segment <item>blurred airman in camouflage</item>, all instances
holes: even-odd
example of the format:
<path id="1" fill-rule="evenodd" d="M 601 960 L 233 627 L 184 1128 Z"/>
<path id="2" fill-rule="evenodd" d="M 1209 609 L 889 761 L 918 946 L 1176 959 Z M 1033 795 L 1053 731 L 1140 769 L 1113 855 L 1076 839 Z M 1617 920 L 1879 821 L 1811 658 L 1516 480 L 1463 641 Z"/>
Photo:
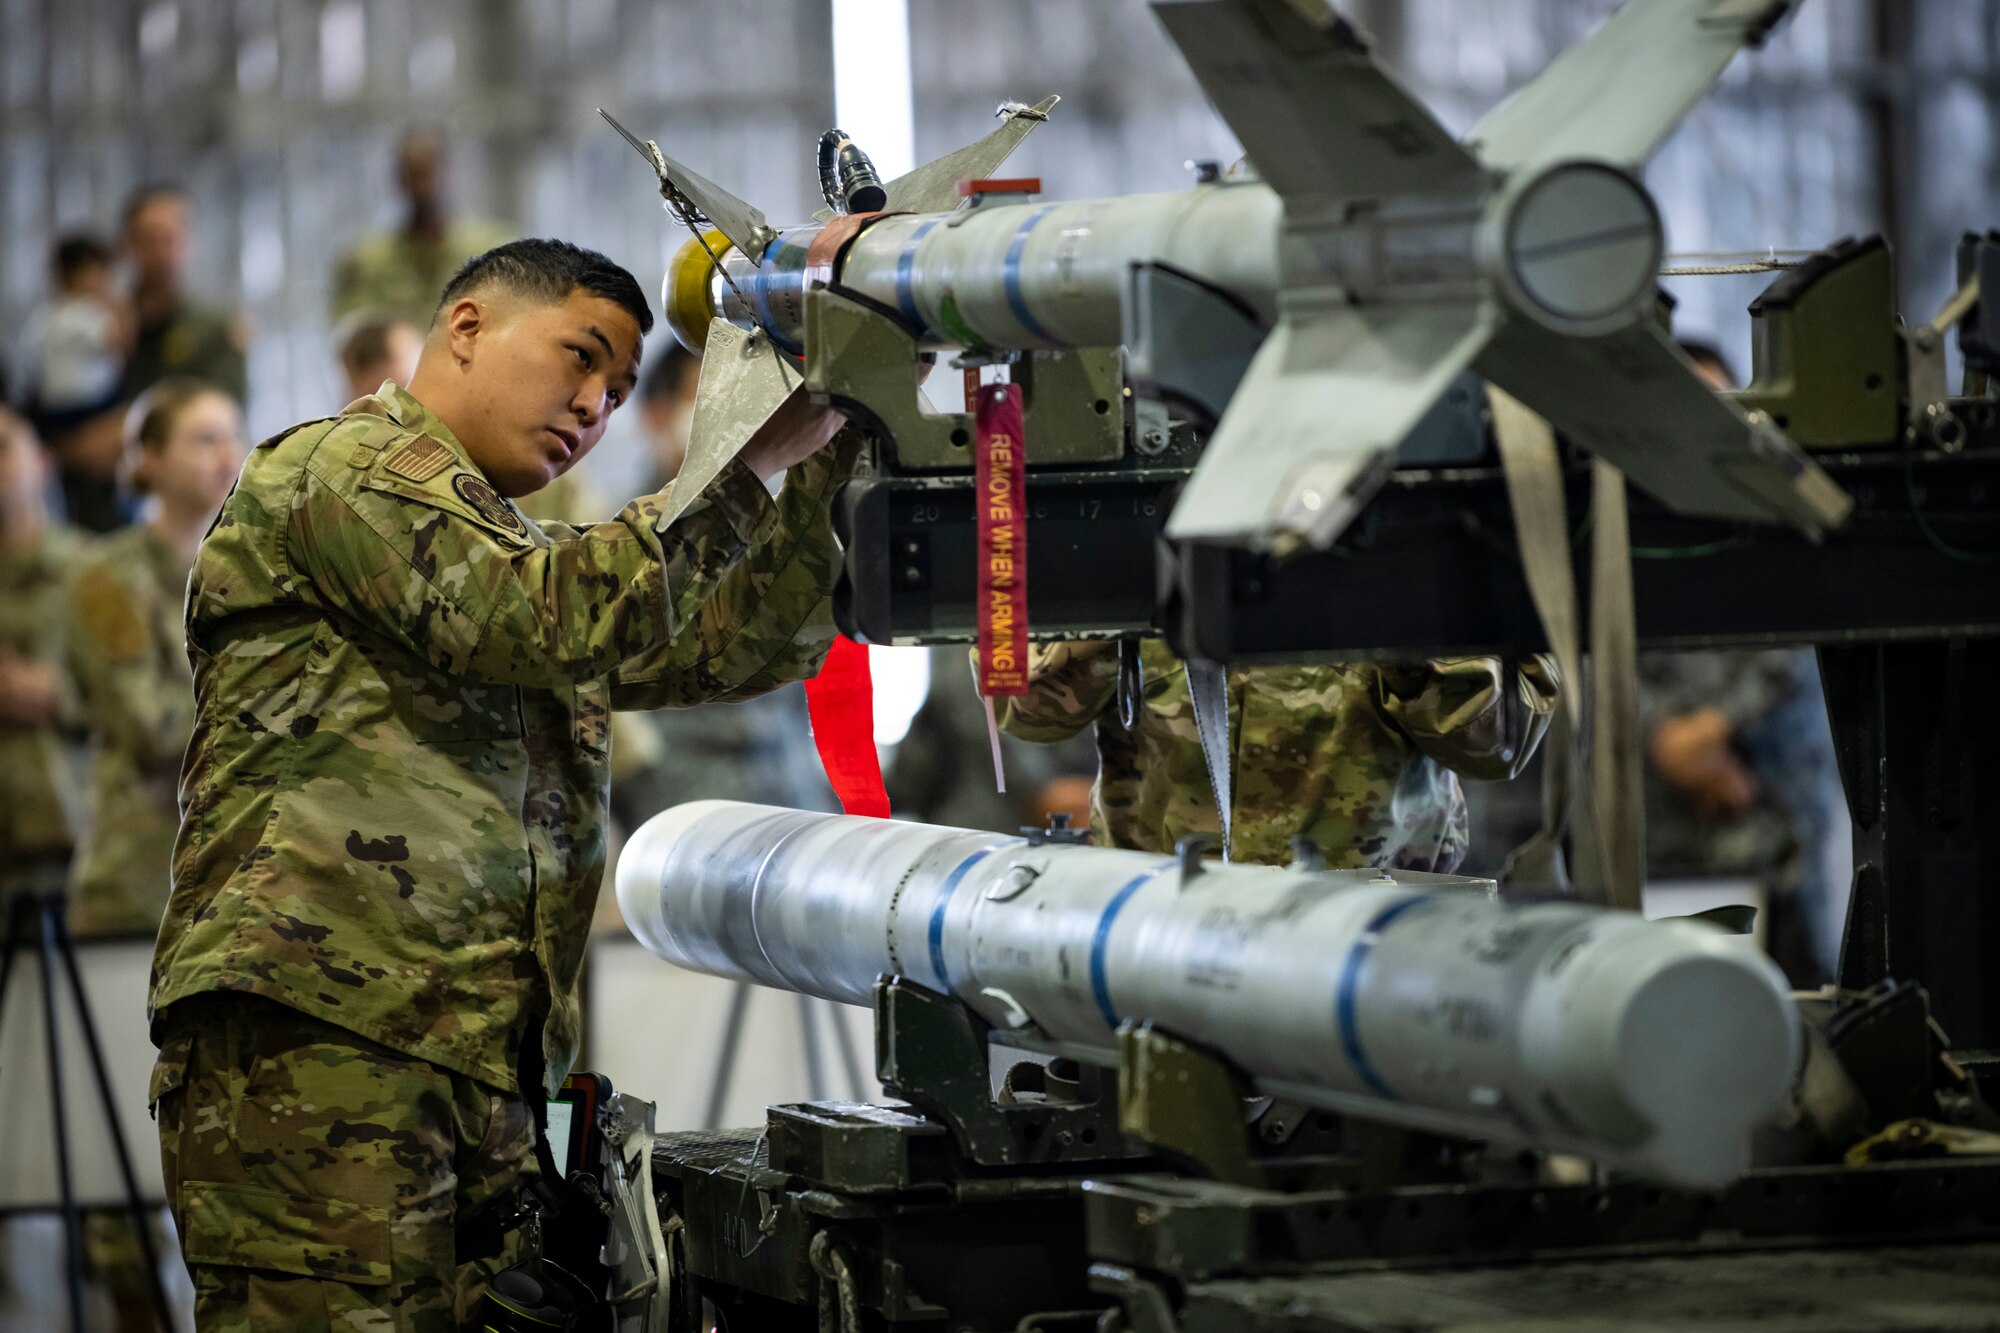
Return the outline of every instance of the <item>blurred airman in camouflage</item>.
<path id="1" fill-rule="evenodd" d="M 1294 837 L 1310 839 L 1333 869 L 1371 866 L 1445 872 L 1454 871 L 1466 854 L 1467 812 L 1458 774 L 1486 780 L 1513 777 L 1528 760 L 1549 722 L 1558 687 L 1553 660 L 1541 655 L 1518 662 L 1476 657 L 1424 662 L 1262 667 L 1228 671 L 1229 750 L 1235 761 L 1229 850 L 1236 861 L 1275 864 L 1289 860 Z M 1103 845 L 1154 851 L 1171 849 L 1183 836 L 1220 834 L 1221 820 L 1197 729 L 1185 665 L 1157 640 L 1141 645 L 1142 699 L 1130 731 L 1117 720 L 1117 656 L 1106 642 L 1038 645 L 1030 659 L 1030 690 L 1023 696 L 995 699 L 1002 729 L 1023 739 L 1055 742 L 1094 725 L 1100 765 L 1092 802 L 1092 836 Z"/>
<path id="2" fill-rule="evenodd" d="M 82 718 L 92 741 L 93 802 L 89 836 L 80 851 L 72 876 L 70 924 L 77 935 L 157 931 L 168 897 L 173 846 L 179 822 L 175 787 L 194 718 L 194 689 L 182 619 L 187 583 L 195 552 L 236 478 L 244 453 L 240 412 L 227 394 L 200 381 L 170 378 L 149 389 L 132 408 L 128 459 L 134 490 L 149 500 L 150 511 L 142 522 L 103 539 L 80 565 L 71 591 L 69 657 Z"/>
<path id="3" fill-rule="evenodd" d="M 63 667 L 66 618 L 62 613 L 72 572 L 86 542 L 78 533 L 52 521 L 47 501 L 51 464 L 26 421 L 0 406 L 0 898 L 19 891 L 53 893 L 63 888 L 81 814 L 73 757 L 61 727 L 65 704 Z"/>
<path id="4" fill-rule="evenodd" d="M 836 561 L 827 503 L 858 449 L 832 416 L 794 399 L 675 523 L 661 531 L 662 496 L 643 497 L 591 528 L 533 524 L 513 505 L 579 460 L 632 389 L 649 312 L 632 276 L 601 256 L 554 241 L 518 241 L 479 257 L 449 283 L 412 382 L 259 445 L 194 563 L 187 615 L 198 710 L 182 787 L 183 818 L 151 995 L 160 1056 L 153 1082 L 165 1171 L 204 1329 L 328 1326 L 452 1330 L 506 1256 L 459 1249 L 455 1237 L 533 1172 L 530 1106 L 571 1069 L 581 1032 L 577 979 L 601 877 L 609 711 L 745 697 L 812 672 L 832 639 L 827 602 Z M 775 502 L 761 479 L 789 470 Z"/>
<path id="5" fill-rule="evenodd" d="M 510 229 L 488 222 L 455 220 L 448 214 L 447 147 L 442 131 L 427 126 L 407 130 L 396 147 L 396 181 L 406 209 L 401 227 L 369 236 L 340 259 L 332 279 L 332 315 L 337 319 L 363 311 L 400 318 L 420 328 L 428 327 L 439 292 L 465 262 L 516 235 Z"/>

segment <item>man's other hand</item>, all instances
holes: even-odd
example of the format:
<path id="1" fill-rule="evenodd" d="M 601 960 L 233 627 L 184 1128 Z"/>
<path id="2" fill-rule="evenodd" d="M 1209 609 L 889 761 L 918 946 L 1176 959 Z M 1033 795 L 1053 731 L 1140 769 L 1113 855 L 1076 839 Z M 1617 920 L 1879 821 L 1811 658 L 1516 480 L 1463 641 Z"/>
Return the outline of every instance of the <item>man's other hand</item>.
<path id="1" fill-rule="evenodd" d="M 803 388 L 796 390 L 758 430 L 740 451 L 739 458 L 761 479 L 766 481 L 808 458 L 826 445 L 847 422 L 835 409 L 814 405 Z"/>
<path id="2" fill-rule="evenodd" d="M 1649 748 L 1649 758 L 1663 778 L 1689 798 L 1705 818 L 1738 817 L 1748 812 L 1757 798 L 1757 785 L 1753 775 L 1731 747 L 1731 727 L 1725 714 L 1718 708 L 1705 708 L 1695 712 L 1667 718 L 1656 727 Z"/>

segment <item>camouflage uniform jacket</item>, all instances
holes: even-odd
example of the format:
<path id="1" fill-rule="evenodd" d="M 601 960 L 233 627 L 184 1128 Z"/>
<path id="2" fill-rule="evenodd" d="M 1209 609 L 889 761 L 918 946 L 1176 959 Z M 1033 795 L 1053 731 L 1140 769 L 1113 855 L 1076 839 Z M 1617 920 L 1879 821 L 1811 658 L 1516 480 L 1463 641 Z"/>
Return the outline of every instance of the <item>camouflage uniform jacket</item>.
<path id="1" fill-rule="evenodd" d="M 856 452 L 848 436 L 791 472 L 775 503 L 750 471 L 734 464 L 670 530 L 656 532 L 661 497 L 641 497 L 603 525 L 537 527 L 496 494 L 446 427 L 405 391 L 390 386 L 331 420 L 304 425 L 257 447 L 195 562 L 187 610 L 198 710 L 185 771 L 172 894 L 155 957 L 151 1005 L 155 1018 L 176 1000 L 216 989 L 256 992 L 392 1048 L 504 1088 L 516 1086 L 521 1038 L 542 1017 L 550 1086 L 572 1066 L 581 1030 L 576 983 L 603 868 L 609 711 L 745 697 L 812 672 L 832 639 L 828 605 L 835 553 L 826 507 Z"/>
<path id="2" fill-rule="evenodd" d="M 1474 657 L 1433 662 L 1263 667 L 1228 672 L 1230 746 L 1234 761 L 1232 856 L 1239 862 L 1283 863 L 1295 835 L 1312 839 L 1333 867 L 1381 866 L 1440 871 L 1454 870 L 1465 855 L 1468 815 L 1456 772 L 1483 779 L 1511 778 L 1527 762 L 1548 723 L 1557 689 L 1553 661 L 1538 656 L 1519 663 Z M 1000 703 L 1002 728 L 1026 740 L 1058 741 L 1095 722 L 1100 765 L 1093 801 L 1093 836 L 1105 845 L 1158 851 L 1191 834 L 1220 834 L 1220 820 L 1197 732 L 1184 664 L 1156 640 L 1142 645 L 1144 706 L 1131 732 L 1116 719 L 1116 655 L 1095 645 L 1061 644 L 1038 647 L 1031 660 L 1029 693 Z"/>
<path id="3" fill-rule="evenodd" d="M 194 685 L 187 658 L 182 617 L 189 565 L 143 526 L 133 526 L 104 539 L 77 573 L 70 600 L 69 662 L 82 714 L 93 740 L 91 828 L 73 868 L 71 926 L 79 934 L 157 930 L 167 902 L 171 860 L 178 823 L 176 784 L 194 718 Z"/>
<path id="4" fill-rule="evenodd" d="M 475 221 L 451 222 L 435 244 L 412 237 L 406 230 L 385 231 L 368 237 L 341 258 L 333 275 L 331 312 L 335 320 L 361 310 L 406 319 L 421 329 L 429 327 L 445 286 L 468 259 L 515 238 L 518 233 L 497 224 Z"/>
<path id="5" fill-rule="evenodd" d="M 58 726 L 18 728 L 0 724 L 0 888 L 13 886 L 16 875 L 25 875 L 27 858 L 65 857 L 71 852 L 81 811 L 74 799 L 73 756 Z M 62 609 L 77 558 L 87 548 L 85 539 L 71 529 L 51 525 L 35 549 L 18 555 L 0 554 L 0 648 L 14 657 L 60 670 L 63 664 L 65 618 Z"/>
<path id="6" fill-rule="evenodd" d="M 164 378 L 171 376 L 189 376 L 219 387 L 241 404 L 247 401 L 247 363 L 244 332 L 240 319 L 228 313 L 183 301 L 167 318 L 141 327 L 120 379 L 119 398 L 127 403 Z"/>

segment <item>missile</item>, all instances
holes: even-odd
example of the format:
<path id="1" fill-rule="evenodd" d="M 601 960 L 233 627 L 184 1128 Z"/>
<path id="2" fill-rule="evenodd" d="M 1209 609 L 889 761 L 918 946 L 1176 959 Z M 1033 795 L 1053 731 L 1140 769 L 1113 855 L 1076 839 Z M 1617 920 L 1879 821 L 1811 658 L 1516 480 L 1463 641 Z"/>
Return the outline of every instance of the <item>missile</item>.
<path id="1" fill-rule="evenodd" d="M 1850 499 L 1772 423 L 1709 391 L 1652 316 L 1664 241 L 1659 209 L 1637 172 L 1743 46 L 1759 44 L 1792 0 L 1633 0 L 1457 141 L 1373 59 L 1361 35 L 1323 0 L 1154 0 L 1153 9 L 1222 117 L 1244 143 L 1253 172 L 1179 194 L 1047 203 L 995 196 L 938 205 L 936 170 L 921 191 L 888 186 L 883 209 L 774 230 L 760 211 L 645 144 L 668 198 L 695 199 L 716 230 L 689 242 L 672 262 L 665 295 L 669 324 L 691 349 L 718 362 L 700 390 L 718 400 L 714 430 L 736 438 L 748 404 L 773 405 L 801 383 L 765 364 L 780 353 L 802 359 L 808 342 L 807 295 L 824 284 L 890 313 L 921 346 L 994 353 L 1118 345 L 1143 315 L 1129 276 L 1140 265 L 1197 285 L 1265 331 L 1166 525 L 1168 537 L 1270 549 L 1330 546 L 1381 483 L 1396 447 L 1460 373 L 1476 369 L 1676 511 L 1726 519 L 1789 523 L 1814 538 L 1845 520 Z M 744 334 L 764 351 L 739 372 Z"/>
<path id="2" fill-rule="evenodd" d="M 1710 927 L 1570 904 L 1513 904 L 1493 898 L 1491 882 L 1409 872 L 1231 865 L 900 822 L 703 800 L 665 810 L 635 832 L 617 864 L 617 891 L 626 922 L 648 950 L 679 967 L 852 1004 L 870 1004 L 877 977 L 895 974 L 964 1003 L 1010 1042 L 1102 1065 L 1115 1064 L 1119 1025 L 1144 1020 L 1224 1054 L 1265 1093 L 1420 1129 L 1582 1155 L 1648 1180 L 1695 1189 L 1719 1186 L 1748 1169 L 1752 1136 L 1786 1097 L 1802 1042 L 1782 974 L 1762 955 Z"/>

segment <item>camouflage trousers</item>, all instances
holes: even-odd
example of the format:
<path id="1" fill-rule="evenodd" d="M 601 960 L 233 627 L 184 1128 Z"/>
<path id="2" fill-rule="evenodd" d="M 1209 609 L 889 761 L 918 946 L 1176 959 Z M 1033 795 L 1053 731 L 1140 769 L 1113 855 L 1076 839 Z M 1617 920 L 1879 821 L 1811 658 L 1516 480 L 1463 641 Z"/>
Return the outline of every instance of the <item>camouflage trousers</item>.
<path id="1" fill-rule="evenodd" d="M 456 1331 L 492 1276 L 516 1257 L 511 1253 L 461 1263 L 454 1244 L 457 1226 L 513 1194 L 535 1169 L 532 1117 L 524 1100 L 256 996 L 216 994 L 186 1000 L 169 1010 L 151 1092 L 159 1128 L 166 1190 L 195 1289 L 197 1325 L 205 1333 L 276 1329 L 352 1333 Z"/>

